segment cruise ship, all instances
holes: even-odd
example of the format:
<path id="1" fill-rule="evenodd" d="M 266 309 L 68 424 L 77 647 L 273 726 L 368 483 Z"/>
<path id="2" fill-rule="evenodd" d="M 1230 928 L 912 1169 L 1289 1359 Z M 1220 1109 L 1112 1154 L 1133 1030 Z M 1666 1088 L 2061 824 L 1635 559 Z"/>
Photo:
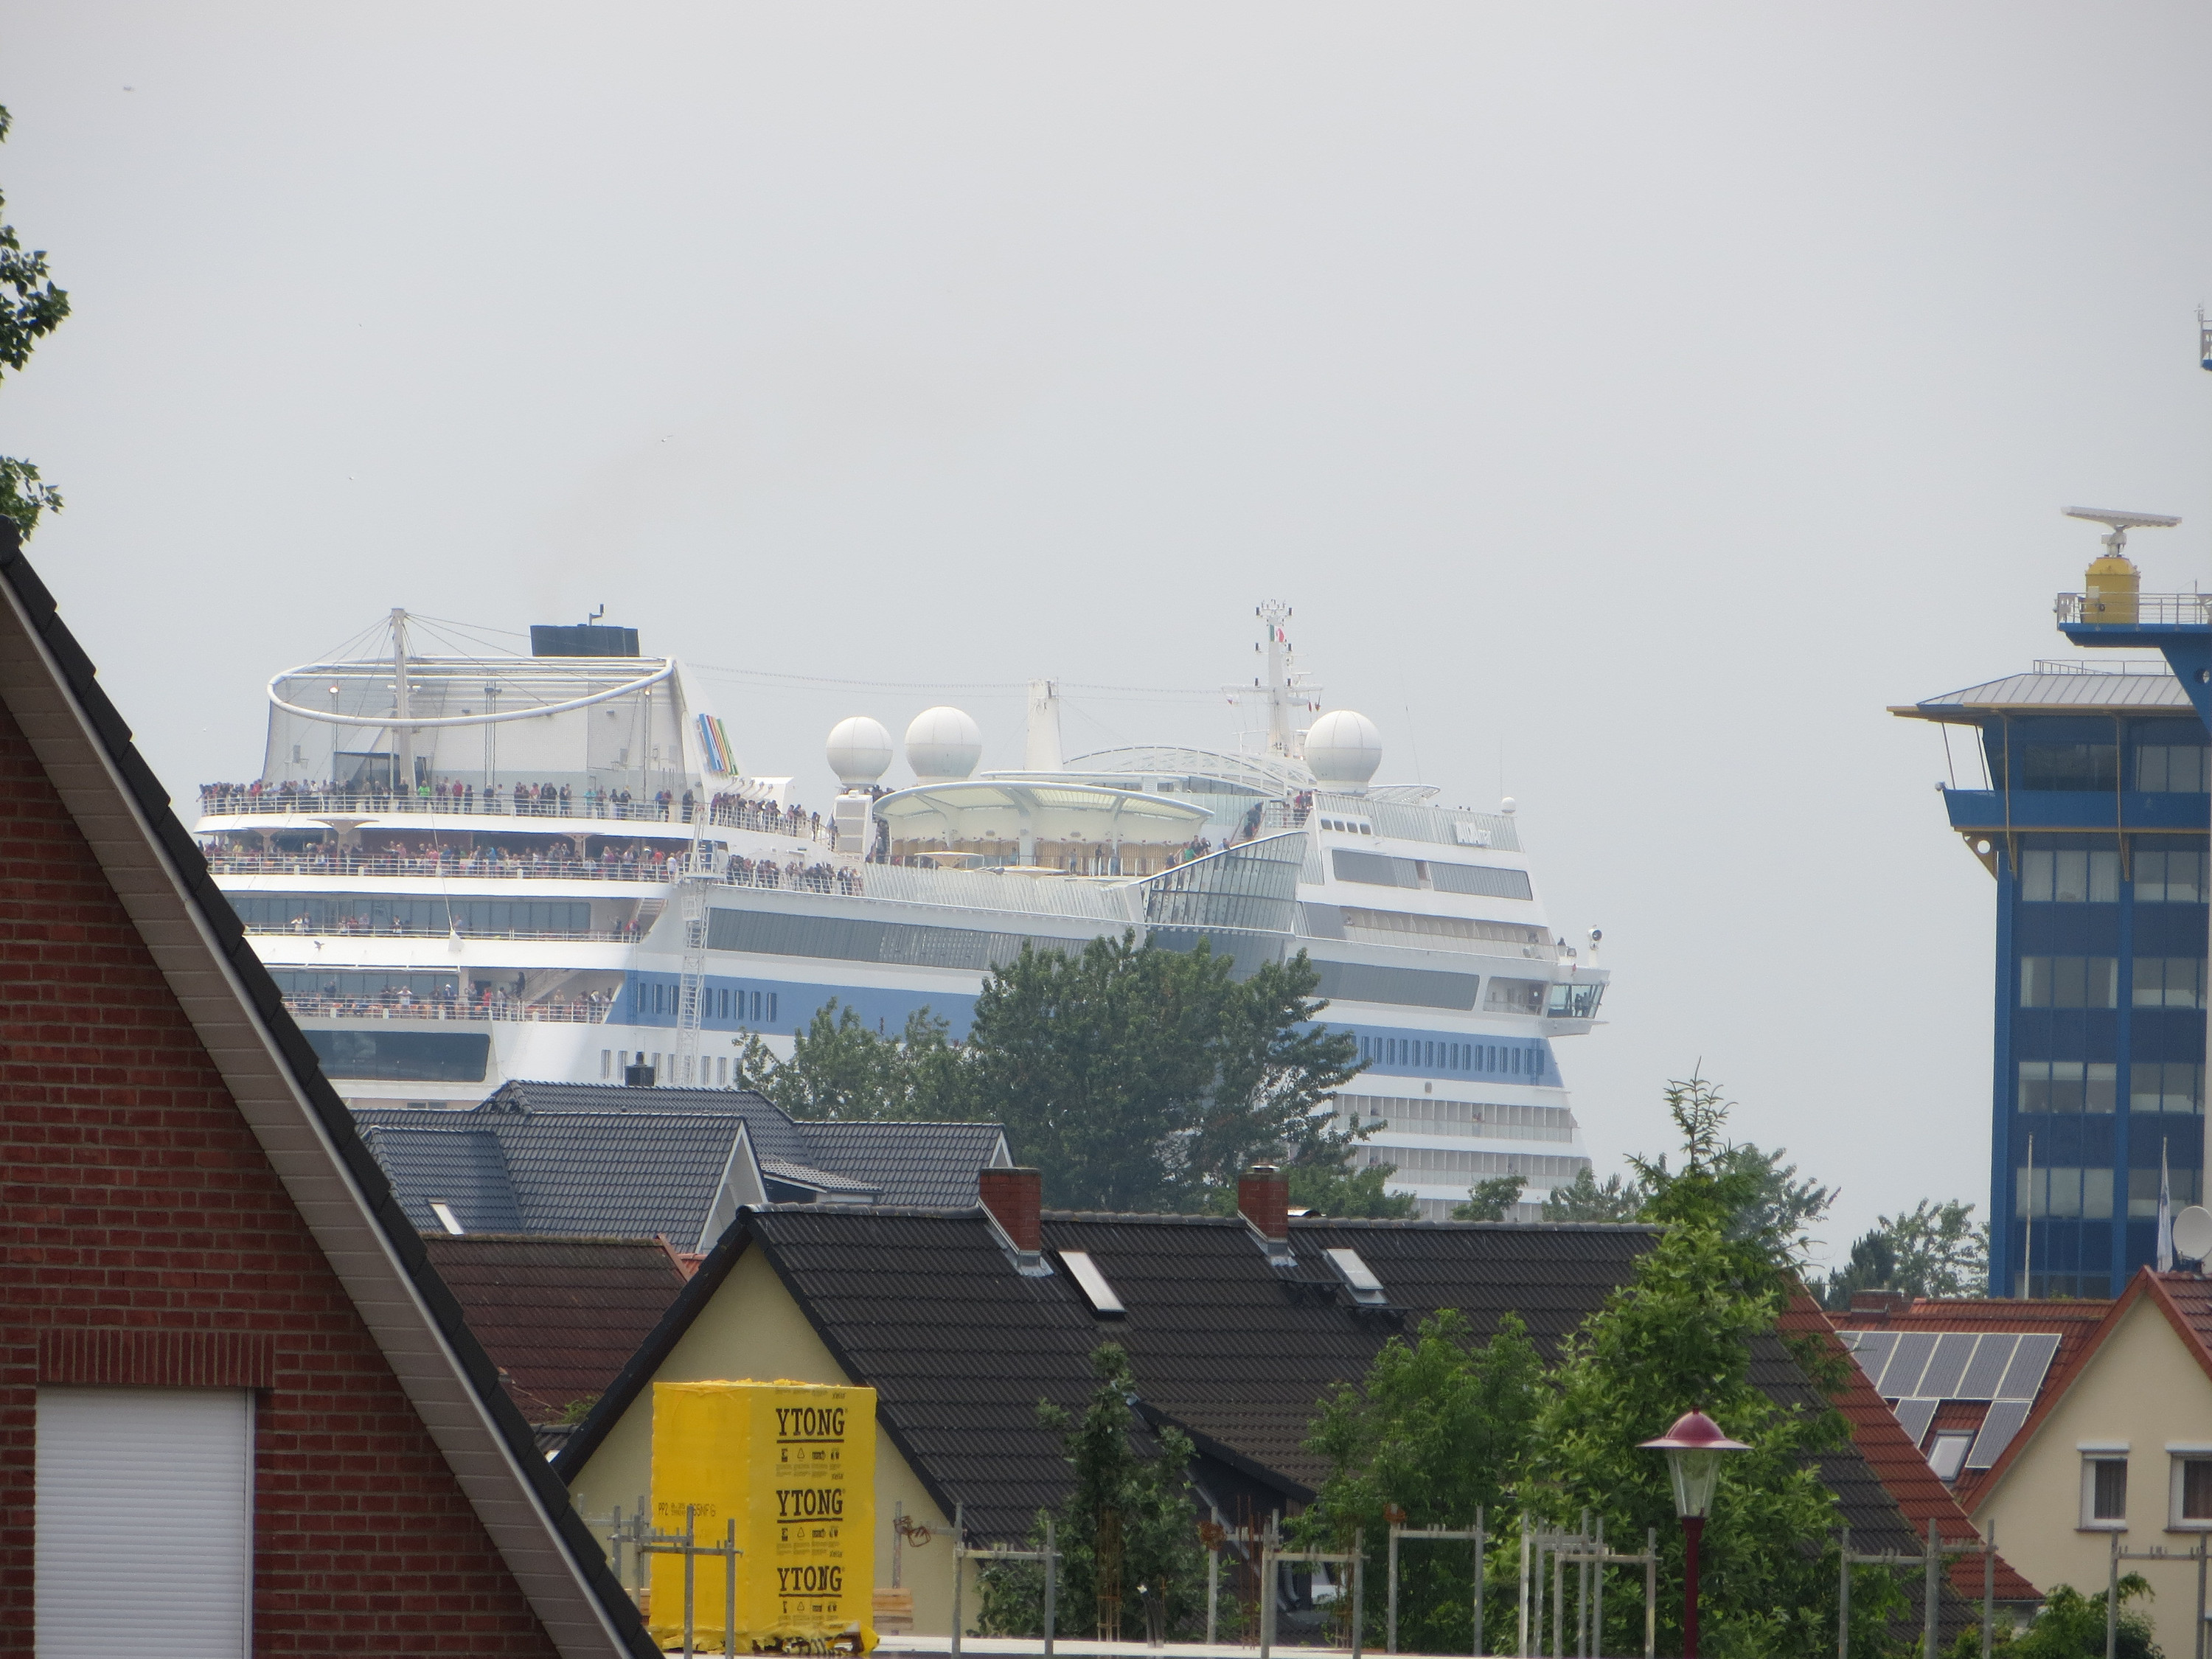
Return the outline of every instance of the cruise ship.
<path id="1" fill-rule="evenodd" d="M 794 805 L 790 779 L 752 775 L 697 675 L 676 659 L 642 656 L 637 630 L 600 623 L 532 628 L 529 655 L 425 645 L 427 626 L 395 610 L 353 657 L 289 668 L 270 681 L 265 759 L 257 781 L 204 788 L 197 830 L 216 874 L 337 1089 L 356 1107 L 473 1105 L 509 1079 L 730 1086 L 739 1048 L 756 1034 L 780 1054 L 831 998 L 886 1034 L 924 1008 L 963 1036 L 987 975 L 1027 946 L 1073 950 L 1102 933 L 1231 954 L 1242 970 L 1304 949 L 1318 966 L 1328 1024 L 1356 1034 L 1364 1070 L 1334 1103 L 1345 1119 L 1374 1127 L 1358 1156 L 1396 1166 L 1393 1186 L 1442 1218 L 1485 1177 L 1524 1176 L 1523 1218 L 1589 1164 L 1554 1046 L 1594 1028 L 1608 976 L 1548 922 L 1509 799 L 1492 812 L 1443 806 L 1428 786 L 1376 784 L 1383 748 L 1376 725 L 1349 708 L 1324 713 L 1289 643 L 1287 606 L 1258 609 L 1260 675 L 1231 692 L 1252 718 L 1237 748 L 1128 747 L 1063 757 L 1056 685 L 1031 685 L 1023 768 L 983 773 L 977 723 L 950 706 L 917 716 L 897 747 L 879 721 L 854 714 L 831 731 L 826 757 L 842 787 L 826 815 Z M 914 781 L 886 784 L 900 758 Z"/>

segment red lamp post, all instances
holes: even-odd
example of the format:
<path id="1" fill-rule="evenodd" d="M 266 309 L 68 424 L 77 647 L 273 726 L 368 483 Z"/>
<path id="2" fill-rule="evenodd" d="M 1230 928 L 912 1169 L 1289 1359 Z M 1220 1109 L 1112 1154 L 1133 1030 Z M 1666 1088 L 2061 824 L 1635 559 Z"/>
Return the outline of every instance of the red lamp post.
<path id="1" fill-rule="evenodd" d="M 1694 1410 L 1682 1415 L 1662 1437 L 1639 1443 L 1641 1448 L 1666 1452 L 1678 1514 L 1683 1522 L 1686 1543 L 1684 1659 L 1698 1659 L 1699 1551 L 1704 1525 L 1711 1504 L 1723 1453 L 1751 1449 L 1746 1443 L 1729 1439 L 1711 1419 Z"/>

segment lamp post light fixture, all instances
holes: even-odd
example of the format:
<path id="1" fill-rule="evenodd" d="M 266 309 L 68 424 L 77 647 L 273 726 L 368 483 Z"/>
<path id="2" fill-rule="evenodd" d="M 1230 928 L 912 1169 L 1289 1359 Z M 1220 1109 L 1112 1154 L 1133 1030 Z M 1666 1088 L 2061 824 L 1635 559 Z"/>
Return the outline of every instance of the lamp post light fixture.
<path id="1" fill-rule="evenodd" d="M 1704 1413 L 1693 1410 L 1682 1415 L 1663 1437 L 1639 1443 L 1641 1448 L 1665 1452 L 1678 1514 L 1683 1522 L 1686 1546 L 1683 1659 L 1698 1659 L 1698 1607 L 1699 1552 L 1703 1530 L 1717 1485 L 1722 1453 L 1751 1449 L 1745 1443 L 1730 1439 Z"/>

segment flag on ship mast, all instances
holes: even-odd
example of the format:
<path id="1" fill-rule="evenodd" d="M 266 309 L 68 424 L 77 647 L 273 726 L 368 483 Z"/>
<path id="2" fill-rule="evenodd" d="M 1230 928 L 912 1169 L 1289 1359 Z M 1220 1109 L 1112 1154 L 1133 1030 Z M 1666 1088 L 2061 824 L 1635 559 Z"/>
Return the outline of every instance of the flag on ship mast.
<path id="1" fill-rule="evenodd" d="M 2161 1170 L 2157 1212 L 2156 1270 L 2162 1273 L 2172 1271 L 2174 1258 L 2172 1222 L 2166 1140 L 2161 1140 Z"/>

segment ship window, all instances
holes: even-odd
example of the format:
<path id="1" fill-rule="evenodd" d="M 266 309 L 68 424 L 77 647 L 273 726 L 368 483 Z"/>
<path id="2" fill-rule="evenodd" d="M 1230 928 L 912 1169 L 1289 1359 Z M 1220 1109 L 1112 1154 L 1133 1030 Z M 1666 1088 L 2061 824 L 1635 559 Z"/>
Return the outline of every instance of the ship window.
<path id="1" fill-rule="evenodd" d="M 603 1050 L 601 1054 L 602 1066 L 601 1074 L 604 1080 L 611 1077 L 612 1059 L 612 1051 Z"/>
<path id="2" fill-rule="evenodd" d="M 2118 787 L 2118 744 L 2067 744 L 2029 743 L 2023 747 L 2022 788 L 2033 790 L 2114 792 Z"/>
<path id="3" fill-rule="evenodd" d="M 2136 749 L 2136 789 L 2148 793 L 2206 793 L 2212 788 L 2212 767 L 2208 767 L 2208 749 L 2202 744 L 2142 745 Z"/>
<path id="4" fill-rule="evenodd" d="M 2197 852 L 2166 851 L 2138 851 L 2131 862 L 2136 902 L 2203 903 L 2207 894 L 2206 854 Z"/>
<path id="5" fill-rule="evenodd" d="M 2119 860 L 2117 850 L 2057 849 L 2029 849 L 2021 854 L 2021 899 L 2032 902 L 2117 902 L 2118 896 Z"/>
<path id="6" fill-rule="evenodd" d="M 2027 957 L 2021 958 L 2021 1007 L 2083 1008 L 2117 1008 L 2117 958 L 2061 957 Z"/>
<path id="7" fill-rule="evenodd" d="M 1484 1005 L 1490 1011 L 1537 1014 L 1543 1012 L 1548 990 L 1548 981 L 1492 976 Z"/>

